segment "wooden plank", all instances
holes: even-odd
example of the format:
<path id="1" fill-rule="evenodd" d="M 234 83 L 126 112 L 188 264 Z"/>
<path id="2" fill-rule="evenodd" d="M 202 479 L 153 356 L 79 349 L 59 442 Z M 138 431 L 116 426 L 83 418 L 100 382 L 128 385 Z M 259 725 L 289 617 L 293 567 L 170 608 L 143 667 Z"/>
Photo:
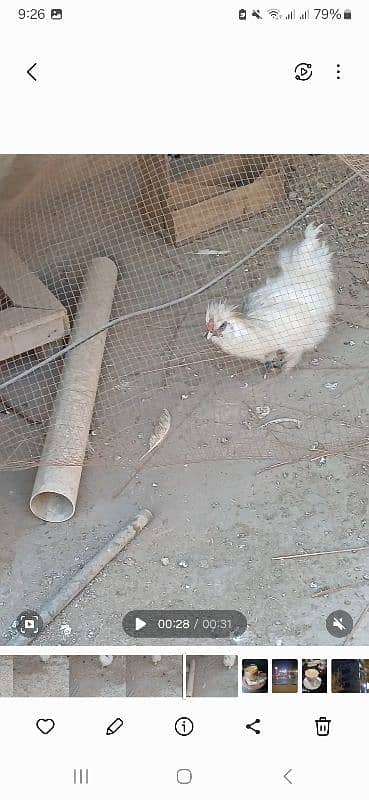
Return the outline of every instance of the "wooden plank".
<path id="1" fill-rule="evenodd" d="M 210 198 L 224 191 L 236 188 L 233 184 L 243 182 L 248 185 L 257 178 L 270 162 L 272 156 L 242 155 L 225 156 L 214 163 L 197 169 L 191 170 L 184 175 L 171 182 L 168 203 L 170 211 L 177 210 Z"/>
<path id="2" fill-rule="evenodd" d="M 7 387 L 0 390 L 0 398 L 5 408 L 10 409 L 25 418 L 28 422 L 37 423 L 45 422 L 49 418 L 54 403 L 63 366 L 63 358 L 59 357 L 53 362 L 41 367 Z M 55 353 L 59 352 L 61 344 L 60 340 L 51 344 L 47 344 L 38 349 L 24 353 L 10 361 L 4 362 L 0 365 L 0 384 L 18 375 L 22 375 L 24 371 L 39 364 L 39 362 Z"/>
<path id="3" fill-rule="evenodd" d="M 222 193 L 203 201 L 184 208 L 171 211 L 172 229 L 171 235 L 174 243 L 178 243 L 204 232 L 210 231 L 226 222 L 263 210 L 285 197 L 285 173 L 282 167 L 270 166 L 253 182 L 245 186 Z M 167 223 L 167 231 L 171 230 Z"/>
<path id="4" fill-rule="evenodd" d="M 45 311 L 38 309 L 16 308 L 8 308 L 0 313 L 0 361 L 7 359 L 36 348 L 49 342 L 64 338 L 67 333 L 65 322 L 65 312 L 63 307 L 56 310 Z"/>
<path id="5" fill-rule="evenodd" d="M 64 309 L 59 301 L 35 275 L 28 271 L 27 267 L 15 251 L 11 249 L 5 240 L 0 238 L 0 286 L 14 305 L 34 308 L 59 310 Z M 66 310 L 64 315 L 67 317 Z"/>
<path id="6" fill-rule="evenodd" d="M 138 160 L 140 175 L 140 182 L 141 196 L 139 202 L 139 208 L 146 225 L 149 225 L 153 231 L 162 233 L 165 226 L 165 216 L 168 212 L 168 200 L 170 192 L 170 174 L 169 161 L 167 155 L 139 155 Z"/>

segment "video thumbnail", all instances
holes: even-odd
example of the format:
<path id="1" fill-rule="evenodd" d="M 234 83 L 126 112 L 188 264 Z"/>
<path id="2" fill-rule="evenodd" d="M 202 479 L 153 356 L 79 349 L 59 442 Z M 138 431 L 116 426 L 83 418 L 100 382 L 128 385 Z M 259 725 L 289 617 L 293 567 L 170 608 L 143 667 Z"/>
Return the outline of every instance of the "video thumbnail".
<path id="1" fill-rule="evenodd" d="M 369 693 L 369 660 L 349 659 L 332 659 L 332 693 Z"/>
<path id="2" fill-rule="evenodd" d="M 186 663 L 186 697 L 237 697 L 238 693 L 238 679 L 237 658 L 230 655 L 220 656 L 199 656 L 187 656 Z"/>
<path id="3" fill-rule="evenodd" d="M 313 659 L 303 659 L 302 664 L 302 689 L 303 693 L 327 693 L 327 660 Z"/>
<path id="4" fill-rule="evenodd" d="M 272 693 L 298 693 L 298 661 L 295 659 L 273 659 L 272 664 Z"/>
<path id="5" fill-rule="evenodd" d="M 264 659 L 258 660 L 254 660 L 242 659 L 242 693 L 268 693 L 268 661 Z"/>
<path id="6" fill-rule="evenodd" d="M 368 468 L 368 304 L 369 156 L 239 154 L 1 155 L 0 165 L 0 643 L 98 646 L 158 644 L 143 628 L 123 629 L 122 618 L 137 609 L 138 626 L 146 623 L 144 609 L 232 609 L 247 617 L 247 630 L 214 622 L 219 644 L 256 646 L 334 644 L 366 644 L 365 610 L 369 568 L 367 472 Z M 194 643 L 182 620 L 173 619 L 167 644 Z M 199 643 L 215 644 L 210 634 Z"/>
<path id="7" fill-rule="evenodd" d="M 12 657 L 0 656 L 0 697 L 178 697 L 182 697 L 182 656 L 131 656 L 109 655 L 75 656 L 59 655 L 55 656 L 22 655 Z"/>

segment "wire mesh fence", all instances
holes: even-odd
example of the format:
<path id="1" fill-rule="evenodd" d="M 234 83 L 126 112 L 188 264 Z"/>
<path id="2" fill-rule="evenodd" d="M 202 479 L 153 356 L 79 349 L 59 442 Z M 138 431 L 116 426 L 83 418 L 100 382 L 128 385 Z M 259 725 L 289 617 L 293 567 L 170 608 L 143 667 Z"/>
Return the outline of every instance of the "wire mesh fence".
<path id="1" fill-rule="evenodd" d="M 87 156 L 18 157 L 7 169 L 0 196 L 0 430 L 0 465 L 4 470 L 38 465 L 70 358 L 77 351 L 88 359 L 89 342 L 108 329 L 85 456 L 128 465 L 139 463 L 162 408 L 170 409 L 171 433 L 150 455 L 151 463 L 168 464 L 205 460 L 259 458 L 281 462 L 307 455 L 323 463 L 327 452 L 353 450 L 368 444 L 367 384 L 369 303 L 369 156 L 283 156 L 116 155 Z M 118 268 L 113 301 L 106 323 L 96 323 L 104 280 L 97 270 L 94 277 L 95 301 L 82 337 L 74 327 L 95 258 L 110 258 Z M 69 439 L 76 431 L 74 419 L 64 412 L 64 446 L 52 456 L 53 463 L 81 464 Z M 303 240 L 309 224 L 323 225 L 315 247 Z M 220 299 L 226 303 L 226 318 L 216 319 Z M 212 316 L 206 316 L 208 304 L 214 301 Z"/>

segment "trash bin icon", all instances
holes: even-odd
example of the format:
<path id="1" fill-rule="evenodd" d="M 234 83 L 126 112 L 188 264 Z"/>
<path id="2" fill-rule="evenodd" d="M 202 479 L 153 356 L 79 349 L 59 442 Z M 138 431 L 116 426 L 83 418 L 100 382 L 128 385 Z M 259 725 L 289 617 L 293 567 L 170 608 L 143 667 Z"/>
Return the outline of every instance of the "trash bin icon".
<path id="1" fill-rule="evenodd" d="M 319 719 L 315 720 L 316 727 L 316 731 L 318 736 L 328 736 L 330 731 L 330 726 L 331 720 L 329 720 L 325 717 L 320 717 Z"/>

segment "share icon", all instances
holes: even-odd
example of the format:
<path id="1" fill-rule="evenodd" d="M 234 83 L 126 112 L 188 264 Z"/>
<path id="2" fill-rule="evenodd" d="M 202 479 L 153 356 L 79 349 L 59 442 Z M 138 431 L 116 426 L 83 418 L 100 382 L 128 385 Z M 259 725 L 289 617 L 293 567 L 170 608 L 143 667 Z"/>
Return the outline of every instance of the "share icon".
<path id="1" fill-rule="evenodd" d="M 261 723 L 260 719 L 258 718 L 251 723 L 246 724 L 246 728 L 247 730 L 251 730 L 256 734 L 260 734 L 260 729 L 253 726 L 258 725 Z"/>

